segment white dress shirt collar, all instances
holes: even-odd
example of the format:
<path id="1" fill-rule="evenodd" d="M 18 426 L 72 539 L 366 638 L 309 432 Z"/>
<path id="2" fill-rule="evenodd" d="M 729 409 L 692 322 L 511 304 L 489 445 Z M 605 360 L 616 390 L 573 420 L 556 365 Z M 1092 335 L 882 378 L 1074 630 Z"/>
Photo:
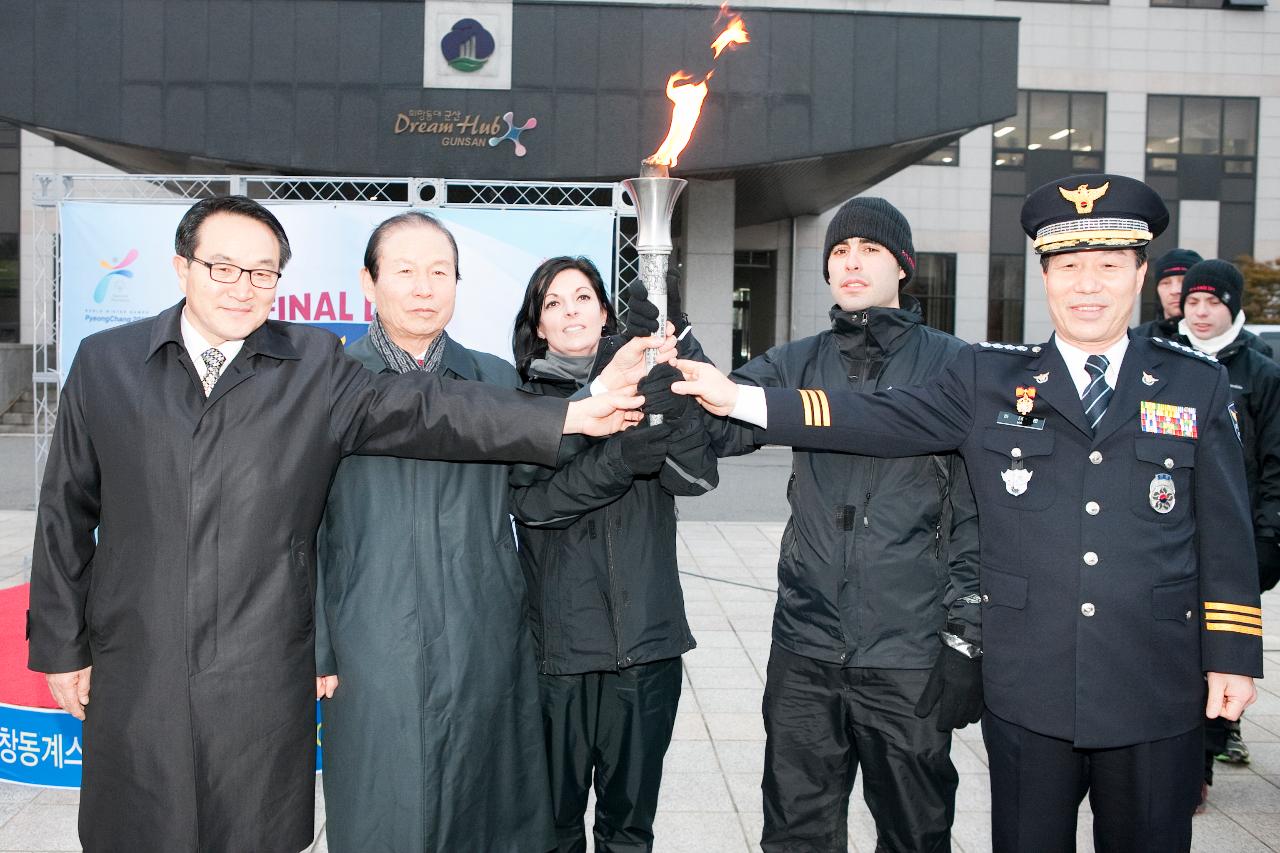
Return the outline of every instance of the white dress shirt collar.
<path id="1" fill-rule="evenodd" d="M 1064 341 L 1055 335 L 1054 342 L 1066 365 L 1070 375 L 1077 388 L 1078 395 L 1082 395 L 1092 379 L 1085 366 L 1089 353 Z M 1105 376 L 1107 383 L 1112 389 L 1116 388 L 1121 365 L 1129 344 L 1127 333 L 1102 354 L 1110 361 Z"/>
<path id="2" fill-rule="evenodd" d="M 184 307 L 181 314 L 180 325 L 184 346 L 199 376 L 203 378 L 208 370 L 201 354 L 211 348 L 219 349 L 225 358 L 223 370 L 230 364 L 243 346 L 244 340 L 227 341 L 214 347 L 200 334 L 189 320 Z"/>

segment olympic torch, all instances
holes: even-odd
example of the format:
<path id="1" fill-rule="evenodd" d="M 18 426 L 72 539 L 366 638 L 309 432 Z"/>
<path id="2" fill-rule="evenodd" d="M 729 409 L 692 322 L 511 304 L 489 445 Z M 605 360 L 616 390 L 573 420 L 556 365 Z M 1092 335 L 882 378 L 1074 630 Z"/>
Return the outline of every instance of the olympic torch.
<path id="1" fill-rule="evenodd" d="M 640 279 L 658 312 L 656 337 L 665 337 L 667 320 L 667 278 L 669 258 L 672 249 L 671 222 L 676 202 L 688 181 L 670 177 L 669 169 L 677 164 L 679 155 L 689 142 L 708 91 L 708 83 L 714 72 L 713 66 L 698 82 L 692 82 L 693 76 L 682 70 L 671 75 L 667 80 L 666 95 L 673 105 L 671 123 L 666 137 L 654 154 L 642 161 L 640 177 L 621 181 L 636 209 Z M 717 22 L 728 18 L 728 23 L 710 45 L 716 60 L 726 48 L 750 42 L 741 17 L 730 11 L 726 2 L 721 7 Z M 656 362 L 657 350 L 651 349 L 646 352 L 646 364 L 651 369 Z M 648 417 L 651 425 L 662 424 L 662 415 L 653 414 Z"/>

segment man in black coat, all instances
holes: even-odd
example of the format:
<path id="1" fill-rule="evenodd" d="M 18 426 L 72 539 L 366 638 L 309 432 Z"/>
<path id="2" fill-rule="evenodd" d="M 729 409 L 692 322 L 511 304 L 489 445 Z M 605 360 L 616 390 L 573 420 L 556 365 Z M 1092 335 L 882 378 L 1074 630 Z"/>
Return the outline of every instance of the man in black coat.
<path id="1" fill-rule="evenodd" d="M 1227 260 L 1211 259 L 1198 262 L 1187 271 L 1180 301 L 1179 341 L 1213 357 L 1227 369 L 1245 454 L 1245 467 L 1251 507 L 1261 590 L 1271 589 L 1280 577 L 1280 366 L 1250 346 L 1245 336 L 1243 302 L 1244 280 L 1239 270 Z M 1213 757 L 1229 763 L 1249 763 L 1249 751 L 1241 736 L 1240 722 L 1221 720 L 1211 721 L 1206 731 L 1205 785 L 1212 784 Z"/>
<path id="2" fill-rule="evenodd" d="M 1188 270 L 1204 258 L 1192 249 L 1175 248 L 1162 255 L 1151 264 L 1162 316 L 1134 327 L 1134 335 L 1172 339 L 1185 334 L 1178 329 L 1183 316 L 1182 299 L 1184 278 Z M 1238 337 L 1241 344 L 1257 351 L 1270 359 L 1273 354 L 1272 348 L 1259 336 L 1242 328 Z"/>
<path id="3" fill-rule="evenodd" d="M 977 720 L 982 708 L 978 588 L 978 522 L 963 461 L 954 453 L 893 459 L 797 448 L 787 492 L 791 510 L 779 558 L 777 602 L 763 708 L 766 738 L 762 848 L 766 851 L 845 849 L 849 795 L 859 768 L 863 774 L 863 794 L 876 825 L 879 851 L 907 853 L 949 850 L 958 774 L 950 758 L 951 730 Z M 915 298 L 901 292 L 916 271 L 910 224 L 892 204 L 881 198 L 853 198 L 841 207 L 827 228 L 823 257 L 825 278 L 834 302 L 829 331 L 772 348 L 731 374 L 736 382 L 771 388 L 842 387 L 867 391 L 928 381 L 965 345 L 958 339 L 924 325 Z M 747 453 L 760 447 L 751 429 L 718 420 L 713 425 L 719 455 Z"/>
<path id="4" fill-rule="evenodd" d="M 834 389 L 785 390 L 739 387 L 703 364 L 677 362 L 688 379 L 672 390 L 695 395 L 709 410 L 762 426 L 758 441 L 899 457 L 957 449 L 966 460 L 980 516 L 985 732 L 992 791 L 994 851 L 1074 852 L 1077 805 L 1090 793 L 1096 847 L 1110 851 L 1187 851 L 1191 846 L 1191 812 L 1198 796 L 1204 718 L 1237 717 L 1257 697 L 1252 681 L 1262 673 L 1262 623 L 1244 468 L 1227 375 L 1220 365 L 1180 344 L 1128 335 L 1125 328 L 1145 276 L 1145 245 L 1168 224 L 1167 209 L 1143 183 L 1117 175 L 1079 175 L 1046 184 L 1028 196 L 1022 223 L 1040 255 L 1055 336 L 1040 345 L 982 343 L 962 350 L 938 379 L 927 384 L 866 394 Z"/>
<path id="5" fill-rule="evenodd" d="M 324 330 L 267 319 L 290 248 L 282 226 L 267 210 L 244 196 L 201 200 L 186 213 L 177 229 L 174 267 L 186 299 L 156 316 L 86 338 L 67 376 L 40 496 L 32 568 L 29 666 L 45 674 L 58 705 L 85 722 L 79 832 L 84 849 L 294 853 L 312 843 L 316 686 L 314 652 L 315 538 L 330 481 L 341 457 L 351 454 L 385 454 L 429 458 L 554 461 L 563 431 L 607 432 L 621 426 L 620 395 L 569 404 L 476 383 L 443 383 L 431 374 L 377 377 L 344 353 L 338 339 Z"/>

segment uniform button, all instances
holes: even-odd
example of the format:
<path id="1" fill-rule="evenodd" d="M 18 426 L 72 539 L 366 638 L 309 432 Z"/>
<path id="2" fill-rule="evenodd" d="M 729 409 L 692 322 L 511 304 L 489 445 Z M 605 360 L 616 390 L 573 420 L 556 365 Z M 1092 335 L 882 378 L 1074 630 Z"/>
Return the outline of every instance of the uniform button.
<path id="1" fill-rule="evenodd" d="M 1091 567 L 1098 563 L 1098 556 L 1095 552 L 1089 551 L 1083 555 L 1083 562 Z"/>
<path id="2" fill-rule="evenodd" d="M 1015 459 L 1021 458 L 1022 454 L 1022 450 L 1017 447 L 1013 447 L 1010 452 L 1011 457 Z"/>
<path id="3" fill-rule="evenodd" d="M 981 597 L 984 604 L 989 602 L 989 595 L 985 594 L 984 593 Z"/>
<path id="4" fill-rule="evenodd" d="M 1101 463 L 1103 458 L 1101 452 L 1095 450 L 1089 454 L 1089 460 L 1091 463 L 1096 465 Z"/>
<path id="5" fill-rule="evenodd" d="M 1087 602 L 1081 605 L 1081 613 L 1086 617 L 1091 617 L 1096 613 L 1095 607 L 1091 602 Z"/>
<path id="6" fill-rule="evenodd" d="M 1192 611 L 1188 610 L 1189 611 L 1186 611 L 1184 615 L 1185 619 L 1189 621 L 1192 617 Z"/>
<path id="7" fill-rule="evenodd" d="M 1166 469 L 1172 469 L 1174 466 L 1174 460 L 1171 458 L 1166 458 L 1163 464 Z"/>
<path id="8" fill-rule="evenodd" d="M 1088 501 L 1085 506 L 1085 511 L 1091 515 L 1097 515 L 1100 510 L 1100 505 L 1095 501 Z"/>

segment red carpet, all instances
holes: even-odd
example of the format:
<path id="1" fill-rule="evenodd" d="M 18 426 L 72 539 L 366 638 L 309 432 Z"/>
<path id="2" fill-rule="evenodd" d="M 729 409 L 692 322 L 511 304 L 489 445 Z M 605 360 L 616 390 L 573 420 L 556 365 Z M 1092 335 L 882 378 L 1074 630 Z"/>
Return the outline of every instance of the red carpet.
<path id="1" fill-rule="evenodd" d="M 26 615 L 29 598 L 29 584 L 25 584 L 0 591 L 0 702 L 25 707 L 50 708 L 56 707 L 50 694 L 43 674 L 32 672 L 26 668 L 28 649 L 25 637 Z"/>

